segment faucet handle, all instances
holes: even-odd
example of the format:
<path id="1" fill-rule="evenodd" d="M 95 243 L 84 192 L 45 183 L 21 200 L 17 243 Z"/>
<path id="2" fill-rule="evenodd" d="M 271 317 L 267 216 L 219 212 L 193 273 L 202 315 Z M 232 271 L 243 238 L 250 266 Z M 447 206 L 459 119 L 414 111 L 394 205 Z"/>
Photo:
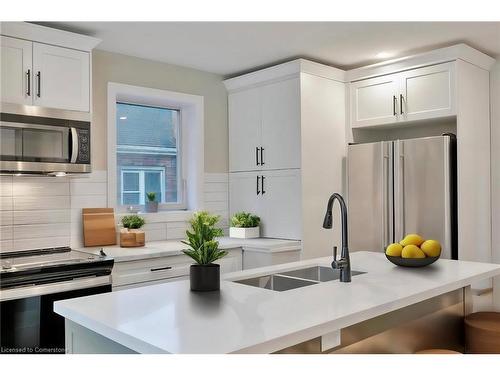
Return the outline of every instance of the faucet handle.
<path id="1" fill-rule="evenodd" d="M 337 246 L 333 246 L 333 260 L 336 261 L 337 257 Z"/>

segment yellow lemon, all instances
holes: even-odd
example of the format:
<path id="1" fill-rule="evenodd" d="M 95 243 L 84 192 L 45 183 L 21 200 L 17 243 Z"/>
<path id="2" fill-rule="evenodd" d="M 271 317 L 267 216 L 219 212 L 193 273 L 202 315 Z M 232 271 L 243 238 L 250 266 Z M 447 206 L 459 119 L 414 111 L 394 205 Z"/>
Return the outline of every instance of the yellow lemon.
<path id="1" fill-rule="evenodd" d="M 386 254 L 390 256 L 401 257 L 401 255 L 403 248 L 400 243 L 393 243 L 386 247 Z"/>
<path id="2" fill-rule="evenodd" d="M 426 256 L 425 254 L 418 246 L 414 245 L 408 245 L 403 248 L 401 256 L 402 255 L 403 258 L 425 258 Z"/>
<path id="3" fill-rule="evenodd" d="M 427 240 L 422 243 L 420 247 L 423 252 L 428 256 L 431 257 L 435 257 L 440 255 L 441 249 L 441 244 L 436 240 Z"/>
<path id="4" fill-rule="evenodd" d="M 404 239 L 400 241 L 400 244 L 404 247 L 408 245 L 412 245 L 419 246 L 424 242 L 424 240 L 420 235 L 416 234 L 407 234 Z"/>

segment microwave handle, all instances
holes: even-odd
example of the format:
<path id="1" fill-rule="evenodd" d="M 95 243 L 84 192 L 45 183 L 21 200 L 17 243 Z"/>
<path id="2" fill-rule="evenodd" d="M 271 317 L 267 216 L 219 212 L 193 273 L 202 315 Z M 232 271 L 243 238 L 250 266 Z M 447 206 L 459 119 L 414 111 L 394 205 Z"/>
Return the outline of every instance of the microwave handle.
<path id="1" fill-rule="evenodd" d="M 70 141 L 72 146 L 71 149 L 71 154 L 70 163 L 76 163 L 76 162 L 78 155 L 78 146 L 79 142 L 78 135 L 76 128 L 72 127 L 70 129 Z"/>

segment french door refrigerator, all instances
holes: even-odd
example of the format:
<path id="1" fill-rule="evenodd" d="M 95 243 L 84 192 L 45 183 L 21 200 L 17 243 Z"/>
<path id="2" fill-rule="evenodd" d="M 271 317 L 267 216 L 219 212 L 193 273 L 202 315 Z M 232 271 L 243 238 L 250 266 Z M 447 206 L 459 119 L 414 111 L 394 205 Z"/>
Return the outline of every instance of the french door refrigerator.
<path id="1" fill-rule="evenodd" d="M 365 250 L 372 251 L 383 251 L 388 244 L 400 241 L 406 234 L 417 233 L 428 239 L 438 239 L 442 245 L 442 258 L 458 259 L 457 241 L 456 140 L 454 134 L 445 134 L 441 136 L 348 145 L 347 167 L 348 173 L 349 248 L 353 251 Z"/>

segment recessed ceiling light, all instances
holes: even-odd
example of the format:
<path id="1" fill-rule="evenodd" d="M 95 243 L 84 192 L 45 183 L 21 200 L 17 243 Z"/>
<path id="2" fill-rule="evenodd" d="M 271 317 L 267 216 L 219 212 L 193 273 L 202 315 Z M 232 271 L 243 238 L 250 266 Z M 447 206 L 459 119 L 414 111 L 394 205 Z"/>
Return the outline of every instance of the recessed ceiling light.
<path id="1" fill-rule="evenodd" d="M 396 54 L 392 52 L 383 51 L 378 53 L 377 52 L 376 58 L 380 59 L 384 59 L 392 57 Z"/>
<path id="2" fill-rule="evenodd" d="M 128 118 L 126 116 L 122 116 L 118 118 L 121 120 L 125 120 Z"/>

